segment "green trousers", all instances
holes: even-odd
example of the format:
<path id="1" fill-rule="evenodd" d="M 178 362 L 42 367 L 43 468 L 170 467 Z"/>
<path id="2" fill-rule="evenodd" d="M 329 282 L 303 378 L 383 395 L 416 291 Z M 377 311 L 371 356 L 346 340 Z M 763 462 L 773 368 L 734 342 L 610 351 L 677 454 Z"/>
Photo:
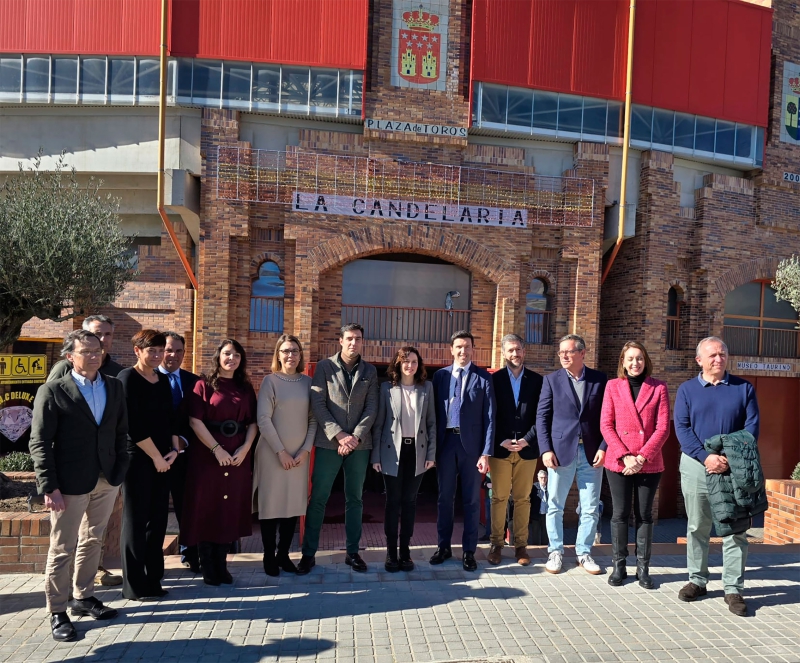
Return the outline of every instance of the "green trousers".
<path id="1" fill-rule="evenodd" d="M 314 466 L 312 477 L 312 491 L 306 514 L 305 530 L 302 548 L 302 555 L 314 556 L 318 549 L 320 532 L 322 527 L 326 506 L 335 480 L 340 468 L 344 470 L 346 552 L 351 555 L 358 553 L 362 530 L 362 517 L 363 509 L 362 494 L 371 450 L 356 450 L 345 456 L 341 456 L 334 450 L 316 448 Z"/>
<path id="2" fill-rule="evenodd" d="M 708 561 L 710 537 L 713 523 L 711 507 L 709 502 L 705 468 L 703 464 L 682 453 L 680 464 L 681 485 L 688 520 L 687 535 L 687 566 L 690 582 L 705 588 L 709 578 Z M 723 565 L 722 578 L 725 594 L 742 593 L 744 586 L 744 577 L 748 548 L 746 532 L 723 537 Z"/>

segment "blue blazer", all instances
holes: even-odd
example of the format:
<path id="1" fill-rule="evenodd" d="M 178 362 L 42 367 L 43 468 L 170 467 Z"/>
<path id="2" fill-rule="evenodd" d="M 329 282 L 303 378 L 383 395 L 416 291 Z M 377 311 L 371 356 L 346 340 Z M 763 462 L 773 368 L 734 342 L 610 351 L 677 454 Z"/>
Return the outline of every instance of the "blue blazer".
<path id="1" fill-rule="evenodd" d="M 537 413 L 536 426 L 540 455 L 551 451 L 556 454 L 559 465 L 567 465 L 575 459 L 578 451 L 578 441 L 581 437 L 584 442 L 584 449 L 587 459 L 591 464 L 598 449 L 606 450 L 607 446 L 600 431 L 601 412 L 607 377 L 604 373 L 585 367 L 585 385 L 583 402 L 579 403 L 575 392 L 565 369 L 561 369 L 544 377 Z"/>
<path id="2" fill-rule="evenodd" d="M 462 445 L 467 453 L 475 456 L 492 455 L 494 440 L 494 423 L 496 407 L 491 377 L 488 372 L 472 363 L 465 378 L 466 382 L 460 412 L 460 429 Z M 437 435 L 437 451 L 442 450 L 447 426 L 447 406 L 449 398 L 452 372 L 452 364 L 437 371 L 434 375 L 433 381 L 436 409 Z"/>

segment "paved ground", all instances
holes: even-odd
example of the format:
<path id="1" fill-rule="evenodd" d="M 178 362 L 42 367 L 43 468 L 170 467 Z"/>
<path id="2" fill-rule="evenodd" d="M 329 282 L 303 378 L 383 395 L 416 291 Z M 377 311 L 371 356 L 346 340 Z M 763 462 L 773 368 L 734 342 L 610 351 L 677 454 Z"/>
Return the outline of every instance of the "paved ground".
<path id="1" fill-rule="evenodd" d="M 180 568 L 168 569 L 165 584 L 171 594 L 158 605 L 125 602 L 117 589 L 102 589 L 99 597 L 122 611 L 117 619 L 105 624 L 85 619 L 78 621 L 79 641 L 68 644 L 53 643 L 47 626 L 41 575 L 0 575 L 0 661 L 287 661 L 369 662 L 498 660 L 519 662 L 692 661 L 800 662 L 800 554 L 797 549 L 753 548 L 748 564 L 747 595 L 752 614 L 748 619 L 731 616 L 722 600 L 719 554 L 712 554 L 712 580 L 708 597 L 692 605 L 679 602 L 675 595 L 686 579 L 683 554 L 658 554 L 652 566 L 659 587 L 650 593 L 634 584 L 612 589 L 604 576 L 594 577 L 573 566 L 575 558 L 565 557 L 567 572 L 555 577 L 544 572 L 542 555 L 527 570 L 509 561 L 491 569 L 481 560 L 479 573 L 465 573 L 452 561 L 435 568 L 423 561 L 432 549 L 414 549 L 419 567 L 410 574 L 387 574 L 377 562 L 379 551 L 368 551 L 369 574 L 354 574 L 341 562 L 342 554 L 331 554 L 308 576 L 267 579 L 253 555 L 239 555 L 229 564 L 236 580 L 233 587 L 209 588 Z"/>

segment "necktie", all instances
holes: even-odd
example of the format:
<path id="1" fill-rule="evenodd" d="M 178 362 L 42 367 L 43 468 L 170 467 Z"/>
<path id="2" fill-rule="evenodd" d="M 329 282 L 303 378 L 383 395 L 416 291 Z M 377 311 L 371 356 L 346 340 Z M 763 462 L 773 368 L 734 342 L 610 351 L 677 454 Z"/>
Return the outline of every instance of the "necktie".
<path id="1" fill-rule="evenodd" d="M 183 398 L 183 394 L 178 379 L 177 375 L 173 373 L 168 374 L 172 396 L 173 408 L 177 410 L 181 403 Z"/>
<path id="2" fill-rule="evenodd" d="M 450 415 L 451 427 L 456 428 L 460 427 L 460 415 L 461 397 L 463 381 L 463 370 L 459 367 L 456 371 L 456 380 L 455 393 L 450 408 Z"/>

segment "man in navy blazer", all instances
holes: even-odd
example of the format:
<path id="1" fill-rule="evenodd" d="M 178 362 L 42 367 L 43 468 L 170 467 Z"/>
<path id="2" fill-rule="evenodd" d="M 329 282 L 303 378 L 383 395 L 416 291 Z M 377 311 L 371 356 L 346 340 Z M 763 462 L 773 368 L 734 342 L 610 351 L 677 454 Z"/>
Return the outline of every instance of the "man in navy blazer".
<path id="1" fill-rule="evenodd" d="M 561 338 L 558 355 L 562 366 L 560 370 L 545 376 L 539 401 L 536 426 L 541 457 L 548 470 L 548 481 L 550 498 L 546 521 L 550 543 L 546 570 L 551 573 L 560 573 L 564 549 L 563 534 L 563 517 L 566 500 L 573 482 L 577 479 L 580 503 L 580 519 L 576 542 L 576 554 L 580 565 L 588 572 L 597 576 L 602 570 L 590 555 L 599 518 L 599 501 L 602 483 L 602 470 L 606 447 L 600 429 L 600 417 L 607 375 L 584 366 L 586 347 L 582 337 L 572 334 Z"/>
<path id="2" fill-rule="evenodd" d="M 451 545 L 454 517 L 454 506 L 457 482 L 460 476 L 464 514 L 464 527 L 462 539 L 463 563 L 464 570 L 473 571 L 478 568 L 474 555 L 477 547 L 480 503 L 480 487 L 483 475 L 488 471 L 490 455 L 493 451 L 495 402 L 490 374 L 471 363 L 475 339 L 468 331 L 457 331 L 451 338 L 451 353 L 454 359 L 453 365 L 441 369 L 435 373 L 433 380 L 437 427 L 437 468 L 439 487 L 437 524 L 438 548 L 430 560 L 430 564 L 440 564 L 452 556 Z"/>

